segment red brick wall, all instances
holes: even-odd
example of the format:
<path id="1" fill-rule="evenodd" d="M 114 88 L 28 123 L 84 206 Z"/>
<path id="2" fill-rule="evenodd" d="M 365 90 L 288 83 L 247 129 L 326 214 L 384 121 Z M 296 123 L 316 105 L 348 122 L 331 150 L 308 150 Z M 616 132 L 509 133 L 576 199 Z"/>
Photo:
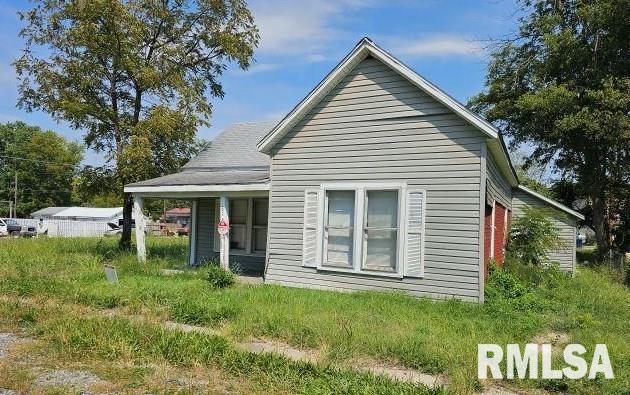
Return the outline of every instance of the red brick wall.
<path id="1" fill-rule="evenodd" d="M 494 245 L 494 258 L 498 265 L 502 267 L 504 260 L 504 250 L 506 238 L 506 219 L 507 211 L 505 207 L 498 203 L 495 203 L 495 222 Z"/>
<path id="2" fill-rule="evenodd" d="M 485 208 L 484 231 L 484 260 L 485 276 L 487 279 L 488 273 L 488 264 L 490 256 L 491 243 L 492 221 L 492 206 L 486 205 Z"/>

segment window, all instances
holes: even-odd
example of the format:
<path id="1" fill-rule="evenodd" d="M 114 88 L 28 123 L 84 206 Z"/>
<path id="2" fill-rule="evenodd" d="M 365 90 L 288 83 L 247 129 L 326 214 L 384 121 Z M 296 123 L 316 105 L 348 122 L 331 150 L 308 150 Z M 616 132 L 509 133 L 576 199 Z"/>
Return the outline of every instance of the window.
<path id="1" fill-rule="evenodd" d="M 375 190 L 367 190 L 365 200 L 365 207 L 364 211 L 366 214 L 363 230 L 364 243 L 362 264 L 363 269 L 368 270 L 391 272 L 397 272 L 398 250 L 397 246 L 398 234 L 398 190 L 387 191 Z"/>
<path id="2" fill-rule="evenodd" d="M 236 250 L 243 251 L 246 249 L 247 219 L 248 199 L 234 199 L 229 202 L 230 235 L 229 238 L 231 250 Z"/>
<path id="3" fill-rule="evenodd" d="M 253 199 L 252 208 L 253 206 L 253 215 L 251 249 L 253 253 L 263 253 L 266 251 L 268 219 L 268 205 L 269 207 L 268 199 Z"/>
<path id="4" fill-rule="evenodd" d="M 326 204 L 327 208 L 324 229 L 324 258 L 325 264 L 330 266 L 353 267 L 353 260 L 355 209 L 355 191 L 331 191 L 326 192 Z"/>
<path id="5" fill-rule="evenodd" d="M 424 277 L 424 245 L 425 191 L 417 188 L 408 188 L 405 184 L 385 183 L 361 184 L 345 183 L 323 184 L 319 189 L 311 188 L 305 191 L 304 208 L 303 266 L 323 270 L 368 274 L 392 277 Z"/>
<path id="6" fill-rule="evenodd" d="M 238 198 L 236 199 L 229 199 L 229 213 L 230 231 L 229 235 L 230 251 L 237 255 L 264 255 L 266 251 L 268 219 L 268 198 Z M 214 241 L 213 250 L 219 253 L 220 245 L 220 237 L 217 230 L 216 225 L 219 221 L 219 199 L 216 199 L 215 205 L 214 230 Z"/>

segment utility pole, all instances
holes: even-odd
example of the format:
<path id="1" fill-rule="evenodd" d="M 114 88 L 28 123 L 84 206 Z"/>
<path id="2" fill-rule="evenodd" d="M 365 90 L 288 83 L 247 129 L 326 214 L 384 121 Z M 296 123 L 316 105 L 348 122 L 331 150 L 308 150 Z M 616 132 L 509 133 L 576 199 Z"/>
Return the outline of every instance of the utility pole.
<path id="1" fill-rule="evenodd" d="M 15 171 L 14 186 L 14 217 L 17 218 L 18 197 L 18 182 L 17 171 Z"/>

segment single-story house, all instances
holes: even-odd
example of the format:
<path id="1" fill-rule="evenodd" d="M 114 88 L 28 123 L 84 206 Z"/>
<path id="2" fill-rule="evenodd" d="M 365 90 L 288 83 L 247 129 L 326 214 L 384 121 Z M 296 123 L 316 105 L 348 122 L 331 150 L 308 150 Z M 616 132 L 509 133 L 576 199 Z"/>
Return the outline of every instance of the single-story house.
<path id="1" fill-rule="evenodd" d="M 165 212 L 165 217 L 164 221 L 167 223 L 177 224 L 183 226 L 189 224 L 191 215 L 191 209 L 187 207 L 177 207 L 170 209 Z"/>
<path id="2" fill-rule="evenodd" d="M 48 207 L 31 213 L 31 218 L 35 219 L 50 220 L 88 221 L 99 222 L 113 222 L 117 223 L 123 216 L 123 207 L 102 208 L 86 207 L 73 206 L 75 207 Z"/>
<path id="3" fill-rule="evenodd" d="M 520 186 L 502 139 L 494 127 L 365 37 L 289 114 L 279 122 L 245 123 L 233 125 L 220 134 L 208 149 L 189 162 L 181 172 L 124 186 L 134 196 L 136 213 L 142 210 L 143 198 L 153 197 L 192 200 L 192 217 L 189 264 L 193 265 L 218 257 L 222 265 L 263 273 L 265 283 L 335 290 L 372 290 L 403 291 L 413 295 L 440 298 L 454 297 L 483 303 L 487 266 L 490 258 L 502 263 L 506 235 L 512 215 L 517 216 L 524 205 L 545 206 L 556 211 L 563 236 L 574 246 L 576 221 L 583 217 L 577 212 Z M 575 248 L 550 252 L 549 258 L 560 262 L 562 270 L 573 271 L 575 266 Z M 144 233 L 136 231 L 139 260 L 145 258 Z"/>
<path id="4" fill-rule="evenodd" d="M 48 207 L 35 211 L 34 212 L 30 214 L 31 218 L 36 219 L 48 220 L 52 218 L 52 216 L 56 214 L 69 208 L 70 207 L 61 207 L 51 206 L 53 207 Z"/>

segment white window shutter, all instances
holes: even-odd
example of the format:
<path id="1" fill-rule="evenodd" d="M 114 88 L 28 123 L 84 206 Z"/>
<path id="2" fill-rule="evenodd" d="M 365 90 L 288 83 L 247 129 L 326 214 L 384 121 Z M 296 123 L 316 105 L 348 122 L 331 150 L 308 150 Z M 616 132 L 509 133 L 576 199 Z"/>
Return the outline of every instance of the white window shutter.
<path id="1" fill-rule="evenodd" d="M 405 257 L 406 262 L 404 275 L 408 277 L 417 277 L 419 278 L 424 276 L 424 232 L 426 196 L 424 190 L 414 189 L 407 189 L 406 210 L 406 222 L 407 226 L 406 230 Z"/>
<path id="2" fill-rule="evenodd" d="M 308 267 L 317 267 L 318 259 L 318 236 L 319 228 L 318 223 L 320 200 L 320 193 L 319 189 L 309 189 L 305 191 L 304 204 L 304 218 L 303 241 L 303 266 Z"/>

